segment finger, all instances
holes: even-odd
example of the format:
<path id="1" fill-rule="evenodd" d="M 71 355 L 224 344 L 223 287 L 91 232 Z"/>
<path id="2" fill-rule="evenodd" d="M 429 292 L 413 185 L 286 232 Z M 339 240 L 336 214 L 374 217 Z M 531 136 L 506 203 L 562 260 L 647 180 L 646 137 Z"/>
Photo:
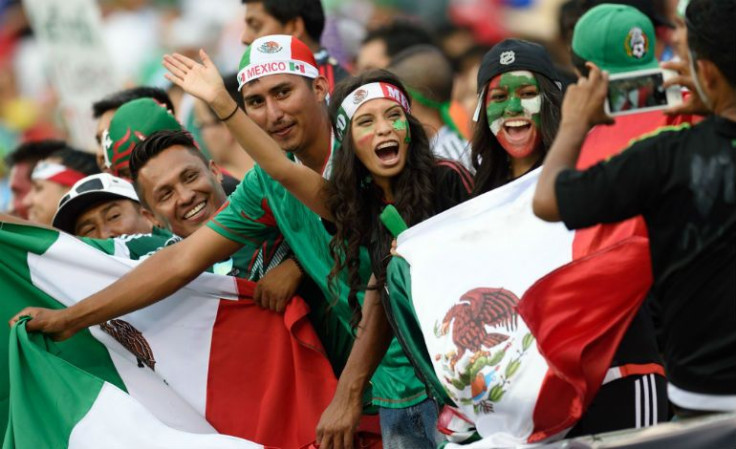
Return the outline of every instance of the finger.
<path id="1" fill-rule="evenodd" d="M 191 69 L 197 65 L 196 61 L 193 60 L 183 55 L 178 53 L 175 53 L 171 56 L 185 66 L 186 68 Z"/>
<path id="2" fill-rule="evenodd" d="M 667 70 L 680 71 L 687 69 L 688 67 L 687 61 L 681 60 L 673 60 L 669 61 L 660 63 L 660 67 Z"/>
<path id="3" fill-rule="evenodd" d="M 254 302 L 260 306 L 261 304 L 262 294 L 262 290 L 260 282 L 257 282 L 254 290 L 253 297 Z"/>
<path id="4" fill-rule="evenodd" d="M 206 52 L 202 49 L 200 49 L 199 52 L 199 56 L 203 64 L 207 67 L 211 66 L 213 64 L 210 58 Z"/>
<path id="5" fill-rule="evenodd" d="M 352 429 L 349 429 L 343 433 L 343 448 L 346 449 L 352 449 L 353 447 L 353 433 Z"/>
<path id="6" fill-rule="evenodd" d="M 172 63 L 165 59 L 162 64 L 170 73 L 178 78 L 183 80 L 186 75 L 186 72 L 176 65 Z"/>
<path id="7" fill-rule="evenodd" d="M 176 67 L 177 69 L 185 74 L 191 70 L 191 67 L 174 56 L 170 55 L 165 55 L 163 61 L 170 66 Z"/>

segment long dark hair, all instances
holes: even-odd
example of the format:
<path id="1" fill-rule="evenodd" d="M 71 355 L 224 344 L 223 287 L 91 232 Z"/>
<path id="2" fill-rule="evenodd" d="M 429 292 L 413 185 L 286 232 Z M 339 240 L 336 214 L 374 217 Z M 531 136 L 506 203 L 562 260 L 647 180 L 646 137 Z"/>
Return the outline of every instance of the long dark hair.
<path id="1" fill-rule="evenodd" d="M 472 139 L 472 160 L 476 173 L 473 195 L 478 195 L 494 189 L 509 182 L 512 176 L 508 154 L 503 148 L 490 130 L 483 97 L 478 99 L 481 104 L 479 117 L 476 123 Z M 544 76 L 533 73 L 539 84 L 539 89 L 542 96 L 540 115 L 540 130 L 542 138 L 542 153 L 531 169 L 540 166 L 557 133 L 561 117 L 560 111 L 562 99 L 562 91 L 555 83 Z"/>
<path id="2" fill-rule="evenodd" d="M 337 277 L 346 269 L 349 288 L 348 303 L 353 312 L 352 325 L 356 327 L 362 316 L 356 293 L 367 288 L 360 277 L 360 256 L 361 246 L 368 247 L 373 272 L 377 279 L 379 289 L 385 284 L 386 269 L 392 237 L 379 220 L 379 215 L 386 204 L 382 190 L 371 181 L 370 174 L 356 155 L 349 123 L 344 139 L 332 158 L 332 176 L 326 186 L 327 204 L 335 220 L 336 232 L 330 244 L 330 252 L 335 262 L 328 278 L 333 290 Z M 435 160 L 430 148 L 428 138 L 419 121 L 407 113 L 411 141 L 408 148 L 405 167 L 391 180 L 395 206 L 406 223 L 410 226 L 434 215 L 433 204 L 434 194 L 432 172 Z M 376 70 L 347 79 L 336 85 L 331 97 L 329 111 L 333 126 L 342 101 L 353 91 L 361 86 L 374 82 L 384 82 L 396 86 L 409 98 L 409 94 L 396 76 L 385 70 Z"/>

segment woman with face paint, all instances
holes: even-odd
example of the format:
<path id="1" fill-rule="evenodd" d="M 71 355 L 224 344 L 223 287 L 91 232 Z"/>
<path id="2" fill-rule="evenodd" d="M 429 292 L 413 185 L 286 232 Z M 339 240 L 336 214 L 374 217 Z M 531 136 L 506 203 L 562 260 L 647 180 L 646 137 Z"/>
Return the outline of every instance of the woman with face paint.
<path id="1" fill-rule="evenodd" d="M 484 193 L 519 177 L 540 165 L 556 134 L 560 119 L 560 108 L 562 97 L 561 84 L 546 50 L 540 45 L 516 39 L 508 39 L 493 47 L 484 57 L 478 75 L 479 100 L 475 116 L 476 124 L 472 141 L 472 158 L 476 171 L 475 195 Z"/>

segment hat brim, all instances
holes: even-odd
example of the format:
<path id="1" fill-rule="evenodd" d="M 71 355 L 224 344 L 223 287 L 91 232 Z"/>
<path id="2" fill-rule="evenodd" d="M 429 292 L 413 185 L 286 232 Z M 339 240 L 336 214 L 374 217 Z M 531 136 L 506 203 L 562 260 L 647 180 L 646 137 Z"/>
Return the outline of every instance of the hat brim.
<path id="1" fill-rule="evenodd" d="M 648 70 L 661 68 L 657 59 L 645 64 L 635 66 L 629 65 L 624 66 L 606 65 L 600 65 L 598 66 L 601 70 L 606 71 L 610 74 L 618 74 L 637 71 L 644 70 Z"/>
<path id="2" fill-rule="evenodd" d="M 123 199 L 138 202 L 126 196 L 104 191 L 92 191 L 83 193 L 70 200 L 58 209 L 53 219 L 52 225 L 56 228 L 73 235 L 75 230 L 74 228 L 78 217 L 88 209 L 97 205 L 105 202 Z"/>

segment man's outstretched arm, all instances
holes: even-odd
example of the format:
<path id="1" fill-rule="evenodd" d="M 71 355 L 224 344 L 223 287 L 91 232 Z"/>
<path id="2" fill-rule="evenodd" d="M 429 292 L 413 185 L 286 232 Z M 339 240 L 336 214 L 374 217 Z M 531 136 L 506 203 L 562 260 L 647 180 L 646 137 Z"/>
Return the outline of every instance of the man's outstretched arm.
<path id="1" fill-rule="evenodd" d="M 67 339 L 80 330 L 148 306 L 170 295 L 191 281 L 213 264 L 227 257 L 239 249 L 241 245 L 223 237 L 204 226 L 184 240 L 159 251 L 127 274 L 109 286 L 68 308 L 57 310 L 33 307 L 23 309 L 10 320 L 10 326 L 16 323 L 21 316 L 32 316 L 27 325 L 28 330 L 47 333 L 57 340 Z"/>
<path id="2" fill-rule="evenodd" d="M 606 97 L 608 86 L 608 74 L 601 71 L 593 63 L 588 63 L 590 70 L 587 78 L 581 77 L 577 83 L 568 87 L 561 109 L 562 119 L 557 135 L 545 159 L 533 200 L 533 210 L 536 216 L 546 221 L 561 221 L 555 189 L 556 177 L 564 170 L 574 168 L 587 133 L 594 126 L 598 124 L 610 124 L 614 121 L 605 114 L 603 106 Z"/>

